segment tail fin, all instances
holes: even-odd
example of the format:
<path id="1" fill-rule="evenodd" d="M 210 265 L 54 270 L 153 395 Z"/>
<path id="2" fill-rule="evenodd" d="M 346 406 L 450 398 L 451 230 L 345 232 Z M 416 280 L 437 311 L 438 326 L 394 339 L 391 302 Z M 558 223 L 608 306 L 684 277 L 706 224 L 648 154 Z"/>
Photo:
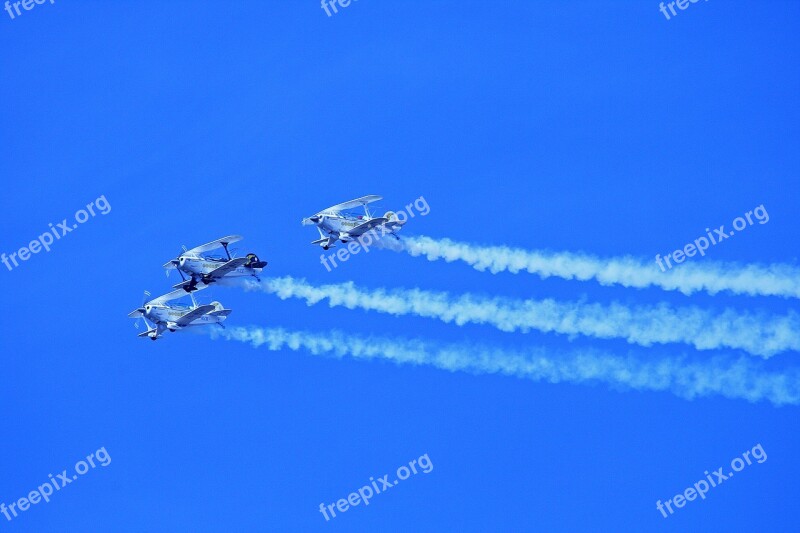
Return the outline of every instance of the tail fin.
<path id="1" fill-rule="evenodd" d="M 269 264 L 265 261 L 260 261 L 258 257 L 255 254 L 251 253 L 246 255 L 247 261 L 246 266 L 252 268 L 263 268 Z"/>
<path id="2" fill-rule="evenodd" d="M 210 304 L 214 307 L 214 310 L 208 313 L 209 316 L 214 316 L 227 317 L 233 311 L 229 309 L 225 309 L 223 305 L 219 301 L 215 301 Z"/>
<path id="3" fill-rule="evenodd" d="M 400 220 L 397 216 L 395 212 L 389 211 L 384 214 L 384 216 L 387 220 L 387 226 L 391 228 L 401 226 L 405 224 L 407 220 Z"/>

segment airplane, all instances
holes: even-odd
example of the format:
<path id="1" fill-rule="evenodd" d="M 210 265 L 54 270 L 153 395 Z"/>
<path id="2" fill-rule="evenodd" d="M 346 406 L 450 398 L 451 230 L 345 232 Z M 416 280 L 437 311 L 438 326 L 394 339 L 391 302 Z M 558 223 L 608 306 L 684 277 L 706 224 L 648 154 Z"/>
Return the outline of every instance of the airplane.
<path id="1" fill-rule="evenodd" d="M 139 334 L 138 337 L 148 337 L 154 341 L 163 335 L 166 330 L 174 332 L 188 327 L 217 324 L 224 328 L 223 322 L 232 311 L 223 307 L 219 302 L 215 301 L 210 304 L 198 305 L 193 294 L 189 293 L 192 299 L 192 306 L 167 303 L 182 297 L 185 297 L 187 293 L 182 288 L 144 302 L 140 307 L 128 314 L 129 318 L 143 319 L 148 330 Z M 144 300 L 150 296 L 150 292 L 145 291 Z M 139 327 L 138 320 L 134 326 Z M 152 321 L 154 326 L 149 325 Z"/>
<path id="2" fill-rule="evenodd" d="M 315 225 L 320 233 L 320 239 L 310 242 L 319 245 L 327 251 L 337 240 L 344 243 L 357 238 L 377 227 L 385 226 L 391 235 L 399 239 L 395 233 L 406 222 L 397 219 L 395 213 L 389 211 L 382 217 L 373 217 L 366 205 L 381 200 L 382 196 L 368 195 L 346 202 L 332 206 L 302 220 L 302 225 Z M 356 215 L 345 212 L 363 205 L 365 215 Z"/>
<path id="3" fill-rule="evenodd" d="M 187 292 L 191 292 L 204 287 L 222 278 L 229 278 L 251 276 L 260 281 L 259 274 L 268 263 L 260 260 L 255 254 L 251 253 L 239 258 L 233 258 L 228 250 L 228 245 L 242 240 L 241 236 L 231 235 L 188 250 L 184 248 L 184 252 L 176 258 L 163 265 L 168 277 L 171 269 L 176 269 L 184 280 L 172 287 L 176 289 L 181 288 Z M 204 253 L 219 248 L 224 248 L 226 257 L 219 256 L 203 255 Z"/>

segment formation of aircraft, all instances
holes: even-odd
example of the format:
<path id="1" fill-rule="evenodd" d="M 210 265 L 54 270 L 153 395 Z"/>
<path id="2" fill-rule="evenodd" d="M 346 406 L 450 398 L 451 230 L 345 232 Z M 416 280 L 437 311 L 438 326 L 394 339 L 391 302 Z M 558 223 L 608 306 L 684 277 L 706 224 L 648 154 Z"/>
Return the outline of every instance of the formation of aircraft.
<path id="1" fill-rule="evenodd" d="M 397 238 L 395 233 L 406 221 L 399 221 L 392 211 L 387 212 L 381 217 L 373 217 L 368 208 L 368 204 L 381 200 L 382 196 L 369 195 L 332 206 L 302 220 L 302 225 L 315 225 L 321 237 L 310 244 L 316 244 L 327 250 L 337 242 L 347 243 L 378 227 L 385 226 L 387 232 Z M 358 215 L 348 212 L 359 207 L 363 207 L 364 215 Z"/>
<path id="2" fill-rule="evenodd" d="M 177 270 L 183 281 L 173 286 L 174 291 L 148 300 L 151 295 L 147 291 L 140 307 L 129 313 L 128 317 L 137 319 L 136 327 L 142 319 L 148 328 L 137 336 L 157 340 L 167 331 L 175 332 L 190 327 L 215 324 L 224 328 L 223 323 L 232 311 L 216 301 L 209 304 L 198 305 L 193 293 L 223 279 L 250 277 L 260 280 L 259 275 L 268 264 L 252 252 L 242 257 L 233 257 L 228 246 L 243 239 L 238 235 L 230 235 L 190 249 L 184 248 L 180 255 L 164 264 L 167 276 L 173 270 Z M 302 220 L 303 225 L 316 225 L 321 238 L 312 242 L 327 250 L 338 242 L 347 243 L 378 227 L 398 239 L 396 232 L 405 224 L 405 220 L 399 220 L 393 211 L 388 211 L 382 216 L 373 216 L 367 206 L 383 198 L 376 195 L 368 195 L 332 206 Z M 192 305 L 174 303 L 174 301 L 189 296 Z M 363 206 L 363 215 L 350 212 Z M 220 249 L 224 250 L 224 255 L 208 253 Z"/>
<path id="3" fill-rule="evenodd" d="M 227 246 L 243 239 L 239 235 L 231 235 L 188 250 L 184 246 L 184 251 L 176 258 L 163 265 L 168 276 L 172 269 L 178 270 L 183 281 L 174 286 L 173 291 L 158 297 L 148 300 L 150 293 L 146 292 L 141 306 L 130 313 L 127 317 L 139 319 L 136 323 L 138 329 L 140 319 L 144 321 L 147 330 L 137 336 L 156 340 L 168 330 L 173 332 L 190 327 L 216 324 L 224 328 L 223 323 L 232 311 L 216 301 L 207 304 L 199 305 L 194 296 L 193 291 L 205 289 L 211 284 L 224 278 L 257 277 L 267 264 L 252 253 L 240 258 L 233 258 Z M 187 296 L 191 298 L 191 305 L 172 303 Z M 225 256 L 207 254 L 220 248 L 224 249 Z"/>
<path id="4" fill-rule="evenodd" d="M 146 337 L 155 341 L 167 330 L 174 332 L 189 327 L 216 324 L 224 327 L 222 323 L 231 313 L 231 309 L 226 309 L 217 301 L 204 305 L 198 305 L 193 295 L 189 293 L 193 305 L 185 305 L 170 303 L 188 295 L 182 288 L 158 297 L 143 302 L 141 306 L 130 313 L 128 317 L 142 319 L 147 327 L 147 331 L 140 333 L 138 337 Z M 149 297 L 149 293 L 145 291 L 145 301 Z"/>

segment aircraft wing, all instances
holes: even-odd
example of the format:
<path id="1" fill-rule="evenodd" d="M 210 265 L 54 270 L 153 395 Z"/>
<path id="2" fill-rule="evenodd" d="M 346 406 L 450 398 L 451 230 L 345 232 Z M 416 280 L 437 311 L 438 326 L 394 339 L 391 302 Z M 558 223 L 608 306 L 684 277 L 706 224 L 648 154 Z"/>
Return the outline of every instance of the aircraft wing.
<path id="1" fill-rule="evenodd" d="M 349 235 L 356 237 L 360 236 L 374 228 L 388 222 L 387 218 L 379 217 L 370 220 L 347 231 Z"/>
<path id="2" fill-rule="evenodd" d="M 248 262 L 248 258 L 244 257 L 236 258 L 229 261 L 217 268 L 209 272 L 207 275 L 213 278 L 220 278 L 224 276 L 228 273 L 243 265 Z"/>
<path id="3" fill-rule="evenodd" d="M 372 195 L 368 195 L 359 198 L 338 204 L 330 207 L 317 214 L 326 213 L 338 213 L 342 211 L 359 207 L 382 199 L 382 196 Z"/>
<path id="4" fill-rule="evenodd" d="M 225 245 L 237 242 L 243 239 L 243 237 L 238 235 L 230 235 L 205 244 L 186 251 L 185 254 L 198 254 L 210 251 L 222 247 L 224 243 Z M 168 269 L 168 265 L 163 265 Z"/>
<path id="5" fill-rule="evenodd" d="M 158 297 L 154 299 L 146 303 L 148 304 L 160 304 L 186 296 L 186 292 L 181 289 L 180 290 L 176 290 Z"/>
<path id="6" fill-rule="evenodd" d="M 195 320 L 204 315 L 215 310 L 215 306 L 211 305 L 202 305 L 195 308 L 182 316 L 176 320 L 176 324 L 183 327 L 188 325 Z M 179 292 L 183 292 L 182 290 Z"/>

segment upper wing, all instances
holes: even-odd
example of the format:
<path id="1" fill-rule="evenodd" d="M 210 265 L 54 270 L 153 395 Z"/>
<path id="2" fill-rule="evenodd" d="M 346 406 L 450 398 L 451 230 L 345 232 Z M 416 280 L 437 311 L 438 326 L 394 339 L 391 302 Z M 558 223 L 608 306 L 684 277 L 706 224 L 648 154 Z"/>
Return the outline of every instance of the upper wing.
<path id="1" fill-rule="evenodd" d="M 198 254 L 216 249 L 222 247 L 224 243 L 225 245 L 237 242 L 243 239 L 243 237 L 238 235 L 230 235 L 232 236 L 227 236 L 186 251 L 185 254 Z M 168 268 L 165 264 L 164 266 Z"/>
<path id="2" fill-rule="evenodd" d="M 320 213 L 338 213 L 345 210 L 351 209 L 371 203 L 382 199 L 382 196 L 372 195 L 368 195 L 356 199 L 332 206 L 324 210 L 320 211 Z"/>
<path id="3" fill-rule="evenodd" d="M 213 278 L 219 278 L 224 276 L 228 273 L 243 265 L 248 262 L 248 258 L 243 257 L 241 258 L 236 258 L 229 261 L 217 268 L 206 274 Z"/>
<path id="4" fill-rule="evenodd" d="M 376 227 L 388 222 L 388 219 L 382 217 L 378 217 L 370 220 L 347 231 L 349 235 L 357 237 L 367 232 Z"/>
<path id="5" fill-rule="evenodd" d="M 179 289 L 166 294 L 160 296 L 154 299 L 146 303 L 148 304 L 160 304 L 186 296 L 186 292 L 182 289 Z"/>
<path id="6" fill-rule="evenodd" d="M 203 305 L 195 308 L 177 319 L 176 322 L 179 326 L 185 326 L 189 324 L 198 318 L 216 309 L 213 305 Z"/>

